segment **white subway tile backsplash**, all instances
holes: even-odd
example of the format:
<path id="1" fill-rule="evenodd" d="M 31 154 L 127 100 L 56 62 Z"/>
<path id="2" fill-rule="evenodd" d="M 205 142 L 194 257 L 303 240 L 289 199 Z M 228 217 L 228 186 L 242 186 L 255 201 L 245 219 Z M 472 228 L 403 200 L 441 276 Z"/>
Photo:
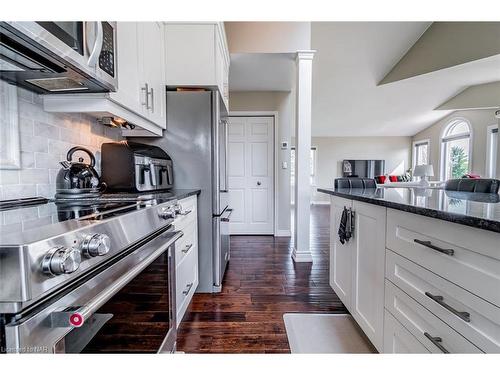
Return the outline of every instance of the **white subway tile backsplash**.
<path id="1" fill-rule="evenodd" d="M 92 151 L 96 157 L 96 169 L 100 173 L 100 149 L 101 143 L 122 140 L 120 129 L 105 128 L 89 115 L 74 113 L 49 113 L 44 111 L 41 97 L 18 87 L 18 108 L 21 154 L 21 170 L 0 170 L 0 199 L 11 199 L 38 196 L 53 198 L 56 188 L 56 178 L 60 168 L 59 162 L 66 159 L 66 154 L 71 147 L 81 145 Z M 33 220 L 33 226 L 42 223 L 39 218 L 43 216 L 39 215 L 37 220 Z M 21 225 L 12 221 L 12 217 L 9 222 L 12 226 Z M 0 113 L 6 113 L 5 108 L 0 108 Z M 4 86 L 0 84 L 2 90 Z"/>
<path id="2" fill-rule="evenodd" d="M 21 151 L 34 152 L 48 152 L 48 139 L 44 137 L 26 135 L 21 133 L 20 139 L 20 143 Z"/>
<path id="3" fill-rule="evenodd" d="M 76 129 L 71 129 L 61 128 L 60 131 L 60 139 L 63 141 L 75 144 L 79 144 L 80 142 L 80 131 Z"/>
<path id="4" fill-rule="evenodd" d="M 53 198 L 56 192 L 56 186 L 52 184 L 38 184 L 37 187 L 37 196 L 40 196 L 48 198 Z"/>
<path id="5" fill-rule="evenodd" d="M 60 156 L 56 154 L 42 153 L 35 153 L 34 155 L 36 168 L 51 169 L 55 169 L 60 167 L 60 161 L 62 161 L 61 157 Z"/>
<path id="6" fill-rule="evenodd" d="M 53 139 L 60 139 L 60 134 L 59 127 L 54 126 L 47 124 L 41 122 L 35 121 L 34 126 L 34 135 L 46 138 Z"/>
<path id="7" fill-rule="evenodd" d="M 21 198 L 32 197 L 36 196 L 36 184 L 22 185 L 7 185 L 3 186 L 4 194 L 4 199 L 12 199 Z"/>
<path id="8" fill-rule="evenodd" d="M 33 128 L 34 122 L 32 119 L 29 119 L 24 117 L 20 117 L 19 120 L 19 126 L 21 138 L 24 134 L 28 135 L 33 136 L 34 132 Z"/>
<path id="9" fill-rule="evenodd" d="M 21 184 L 48 184 L 49 182 L 49 174 L 47 169 L 26 169 L 20 171 L 20 180 Z"/>
<path id="10" fill-rule="evenodd" d="M 21 152 L 21 165 L 22 169 L 35 168 L 35 157 L 33 152 L 23 152 L 25 151 Z"/>
<path id="11" fill-rule="evenodd" d="M 6 185 L 19 184 L 19 171 L 17 170 L 0 170 L 0 185 Z"/>

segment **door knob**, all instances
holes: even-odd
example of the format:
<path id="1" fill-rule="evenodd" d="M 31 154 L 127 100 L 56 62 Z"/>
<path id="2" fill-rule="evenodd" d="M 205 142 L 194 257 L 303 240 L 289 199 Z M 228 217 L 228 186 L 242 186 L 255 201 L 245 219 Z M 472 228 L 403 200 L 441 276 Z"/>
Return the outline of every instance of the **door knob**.
<path id="1" fill-rule="evenodd" d="M 261 182 L 259 181 L 257 181 L 257 185 L 260 186 L 261 184 Z"/>

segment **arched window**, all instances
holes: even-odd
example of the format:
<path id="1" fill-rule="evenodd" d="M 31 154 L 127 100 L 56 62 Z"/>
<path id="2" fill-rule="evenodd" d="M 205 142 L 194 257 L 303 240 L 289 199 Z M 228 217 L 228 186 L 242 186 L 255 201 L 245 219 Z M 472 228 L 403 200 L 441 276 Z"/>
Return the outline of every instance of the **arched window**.
<path id="1" fill-rule="evenodd" d="M 470 157 L 472 153 L 471 146 L 471 128 L 468 122 L 464 119 L 454 119 L 445 127 L 441 140 L 442 144 L 441 151 L 441 179 L 446 180 L 456 178 L 460 178 L 464 175 L 470 173 Z"/>

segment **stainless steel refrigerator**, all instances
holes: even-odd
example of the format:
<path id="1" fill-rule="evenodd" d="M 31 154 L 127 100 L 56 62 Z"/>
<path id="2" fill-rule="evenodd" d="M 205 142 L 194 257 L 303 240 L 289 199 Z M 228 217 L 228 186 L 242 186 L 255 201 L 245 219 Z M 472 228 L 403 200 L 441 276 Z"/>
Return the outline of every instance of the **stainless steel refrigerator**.
<path id="1" fill-rule="evenodd" d="M 173 161 L 174 188 L 197 188 L 202 189 L 198 199 L 199 282 L 197 292 L 221 292 L 222 280 L 230 256 L 229 219 L 232 211 L 228 204 L 227 177 L 227 113 L 218 92 L 210 91 L 167 91 L 167 127 L 162 138 L 148 141 L 166 150 Z"/>

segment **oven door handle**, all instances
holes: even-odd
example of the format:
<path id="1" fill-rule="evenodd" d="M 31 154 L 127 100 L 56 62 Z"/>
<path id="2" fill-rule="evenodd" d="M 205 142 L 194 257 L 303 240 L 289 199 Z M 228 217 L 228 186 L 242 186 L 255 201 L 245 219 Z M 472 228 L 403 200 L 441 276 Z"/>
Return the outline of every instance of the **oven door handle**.
<path id="1" fill-rule="evenodd" d="M 95 312 L 149 265 L 160 255 L 177 241 L 183 234 L 182 230 L 177 232 L 167 232 L 159 236 L 156 240 L 168 240 L 160 246 L 139 264 L 133 268 L 127 273 L 119 278 L 112 284 L 94 297 L 88 304 L 76 307 L 70 307 L 62 311 L 56 311 L 51 313 L 51 321 L 52 327 L 81 327 L 88 318 L 92 316 Z"/>

